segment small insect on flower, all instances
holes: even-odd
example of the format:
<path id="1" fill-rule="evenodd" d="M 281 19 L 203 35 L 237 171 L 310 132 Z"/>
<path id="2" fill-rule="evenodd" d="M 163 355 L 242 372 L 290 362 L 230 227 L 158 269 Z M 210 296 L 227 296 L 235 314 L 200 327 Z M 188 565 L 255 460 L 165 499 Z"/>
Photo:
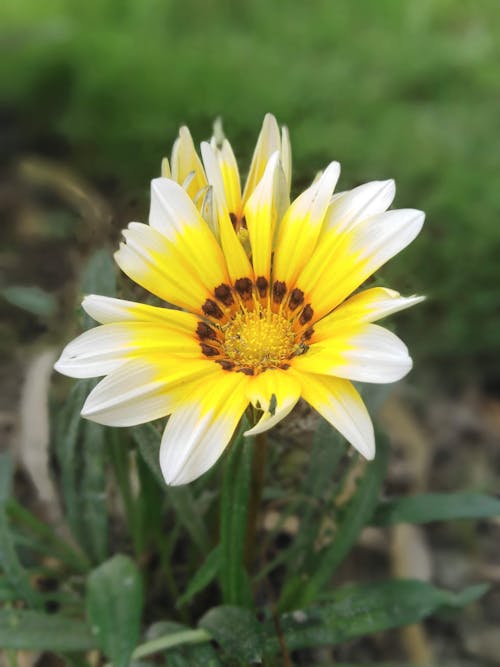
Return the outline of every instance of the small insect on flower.
<path id="1" fill-rule="evenodd" d="M 290 204 L 291 154 L 287 130 L 280 131 L 274 117 L 266 114 L 243 192 L 234 154 L 219 125 L 211 142 L 202 144 L 200 161 L 187 128 L 182 128 L 173 149 L 171 163 L 163 161 L 161 177 L 152 181 L 149 225 L 133 222 L 123 233 L 125 239 L 114 257 L 126 276 L 175 308 L 159 307 L 95 295 L 85 296 L 82 306 L 89 315 L 102 324 L 67 345 L 56 365 L 57 371 L 76 378 L 107 376 L 91 391 L 81 412 L 84 417 L 110 426 L 131 426 L 170 415 L 161 441 L 160 464 L 167 484 L 189 483 L 210 468 L 222 454 L 249 403 L 259 410 L 259 419 L 244 435 L 260 434 L 284 418 L 302 396 L 369 460 L 375 455 L 373 427 L 366 409 L 351 381 L 386 383 L 400 380 L 413 365 L 404 343 L 392 333 L 373 322 L 421 301 L 422 297 L 403 297 L 395 291 L 378 287 L 357 291 L 367 278 L 414 239 L 423 225 L 424 213 L 412 209 L 387 211 L 395 195 L 394 181 L 373 182 L 333 195 L 340 170 L 338 162 L 331 162 L 312 184 Z"/>

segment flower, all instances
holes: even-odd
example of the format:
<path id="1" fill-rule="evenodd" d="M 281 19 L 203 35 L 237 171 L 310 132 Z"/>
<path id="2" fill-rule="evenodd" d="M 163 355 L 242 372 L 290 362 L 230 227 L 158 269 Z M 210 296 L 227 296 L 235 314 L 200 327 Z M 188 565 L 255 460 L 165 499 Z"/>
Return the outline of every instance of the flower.
<path id="1" fill-rule="evenodd" d="M 414 239 L 423 225 L 424 213 L 411 209 L 387 211 L 395 195 L 394 181 L 376 181 L 333 195 L 341 167 L 334 161 L 289 205 L 290 153 L 286 131 L 280 136 L 274 117 L 267 115 L 257 145 L 243 196 L 232 149 L 225 139 L 202 144 L 203 166 L 198 157 L 187 129 L 181 130 L 170 167 L 164 162 L 164 176 L 152 180 L 149 225 L 133 222 L 123 233 L 125 238 L 114 258 L 127 276 L 166 303 L 163 307 L 95 295 L 84 297 L 83 309 L 102 325 L 86 332 L 67 345 L 55 366 L 58 371 L 76 378 L 105 376 L 89 395 L 81 412 L 84 417 L 110 426 L 131 426 L 170 415 L 161 441 L 160 464 L 167 484 L 187 484 L 208 470 L 221 456 L 249 403 L 259 410 L 259 419 L 244 435 L 263 433 L 286 416 L 302 396 L 369 460 L 375 455 L 373 427 L 365 405 L 351 381 L 386 383 L 401 379 L 413 365 L 404 342 L 374 321 L 421 301 L 421 296 L 402 297 L 398 292 L 380 287 L 359 290 L 366 279 Z"/>

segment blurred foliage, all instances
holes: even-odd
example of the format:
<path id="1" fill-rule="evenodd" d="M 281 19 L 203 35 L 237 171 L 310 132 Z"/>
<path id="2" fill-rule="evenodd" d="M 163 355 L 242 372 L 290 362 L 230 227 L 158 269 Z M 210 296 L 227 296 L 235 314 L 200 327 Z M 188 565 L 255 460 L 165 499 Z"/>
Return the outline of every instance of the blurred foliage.
<path id="1" fill-rule="evenodd" d="M 420 291 L 430 296 L 428 303 L 401 317 L 403 334 L 417 355 L 430 361 L 453 362 L 468 369 L 479 363 L 484 371 L 495 373 L 498 322 L 492 314 L 497 306 L 500 191 L 493 183 L 500 163 L 499 65 L 500 6 L 496 0 L 435 0 L 381 1 L 315 0 L 311 2 L 254 0 L 88 0 L 84 3 L 67 0 L 20 0 L 2 4 L 0 11 L 0 77 L 7 156 L 36 152 L 63 159 L 108 195 L 117 189 L 141 200 L 145 217 L 148 179 L 158 173 L 161 156 L 167 153 L 181 122 L 189 124 L 197 141 L 208 137 L 213 119 L 220 114 L 242 165 L 247 165 L 263 114 L 270 110 L 291 129 L 294 152 L 295 188 L 301 187 L 329 160 L 338 159 L 344 167 L 340 185 L 345 189 L 367 180 L 395 177 L 398 185 L 397 206 L 423 208 L 428 214 L 428 227 L 414 245 L 383 270 L 384 280 L 404 292 Z"/>

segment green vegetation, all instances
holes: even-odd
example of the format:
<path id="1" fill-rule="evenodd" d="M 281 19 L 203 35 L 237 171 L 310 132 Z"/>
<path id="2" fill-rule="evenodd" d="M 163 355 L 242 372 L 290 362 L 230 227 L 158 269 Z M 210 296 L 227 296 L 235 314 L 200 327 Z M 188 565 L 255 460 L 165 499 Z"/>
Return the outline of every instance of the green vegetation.
<path id="1" fill-rule="evenodd" d="M 84 3 L 67 0 L 21 0 L 3 4 L 0 14 L 2 49 L 0 75 L 13 158 L 21 152 L 46 153 L 62 158 L 108 195 L 110 178 L 119 183 L 119 191 L 140 196 L 146 211 L 148 180 L 158 172 L 161 156 L 168 152 L 180 123 L 188 123 L 197 141 L 209 136 L 212 120 L 219 114 L 243 164 L 247 164 L 264 113 L 269 110 L 290 127 L 294 151 L 294 182 L 298 189 L 332 158 L 342 162 L 341 188 L 349 188 L 363 181 L 395 177 L 398 187 L 396 206 L 425 209 L 429 224 L 419 240 L 382 272 L 385 281 L 404 292 L 418 291 L 430 296 L 428 303 L 399 318 L 405 339 L 421 359 L 453 363 L 469 369 L 478 363 L 491 373 L 499 339 L 493 314 L 498 305 L 498 277 L 500 189 L 494 184 L 498 176 L 500 124 L 498 82 L 500 8 L 496 0 L 478 2 L 451 0 L 359 0 L 314 0 L 310 3 L 261 0 L 88 0 Z"/>

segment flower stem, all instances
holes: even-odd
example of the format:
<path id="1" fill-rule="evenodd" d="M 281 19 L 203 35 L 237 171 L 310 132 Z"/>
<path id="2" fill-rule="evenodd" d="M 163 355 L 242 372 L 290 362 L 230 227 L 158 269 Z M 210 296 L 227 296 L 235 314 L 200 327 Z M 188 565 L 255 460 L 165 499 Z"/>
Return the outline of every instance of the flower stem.
<path id="1" fill-rule="evenodd" d="M 267 439 L 265 434 L 259 434 L 255 436 L 253 463 L 252 461 L 252 475 L 250 489 L 250 493 L 249 508 L 247 518 L 247 527 L 245 543 L 245 559 L 247 568 L 251 570 L 255 556 L 255 550 L 257 534 L 259 527 L 259 513 L 261 502 L 261 498 L 264 485 L 268 446 Z"/>

